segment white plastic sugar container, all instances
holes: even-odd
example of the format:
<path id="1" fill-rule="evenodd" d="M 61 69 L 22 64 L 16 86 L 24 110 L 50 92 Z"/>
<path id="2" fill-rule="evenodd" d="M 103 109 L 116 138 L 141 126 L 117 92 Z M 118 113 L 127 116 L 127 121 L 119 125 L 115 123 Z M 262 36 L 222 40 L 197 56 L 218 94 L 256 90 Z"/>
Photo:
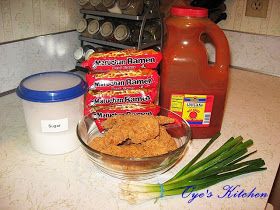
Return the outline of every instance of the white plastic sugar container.
<path id="1" fill-rule="evenodd" d="M 67 72 L 42 72 L 44 73 L 35 74 L 23 79 L 16 90 L 17 94 L 22 100 L 26 124 L 31 143 L 34 149 L 41 153 L 48 154 L 61 154 L 69 152 L 77 148 L 79 144 L 76 133 L 76 127 L 79 120 L 83 117 L 84 103 L 84 94 L 87 89 L 87 85 L 81 77 L 75 74 Z"/>

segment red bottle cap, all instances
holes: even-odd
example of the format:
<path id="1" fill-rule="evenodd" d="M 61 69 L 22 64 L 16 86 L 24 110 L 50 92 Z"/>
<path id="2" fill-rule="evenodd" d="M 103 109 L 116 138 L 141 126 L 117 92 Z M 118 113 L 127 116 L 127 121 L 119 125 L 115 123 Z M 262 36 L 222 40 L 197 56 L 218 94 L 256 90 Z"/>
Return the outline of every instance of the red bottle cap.
<path id="1" fill-rule="evenodd" d="M 180 16 L 197 17 L 208 17 L 208 10 L 206 8 L 196 7 L 179 6 L 175 6 L 171 8 L 171 15 L 176 16 Z"/>

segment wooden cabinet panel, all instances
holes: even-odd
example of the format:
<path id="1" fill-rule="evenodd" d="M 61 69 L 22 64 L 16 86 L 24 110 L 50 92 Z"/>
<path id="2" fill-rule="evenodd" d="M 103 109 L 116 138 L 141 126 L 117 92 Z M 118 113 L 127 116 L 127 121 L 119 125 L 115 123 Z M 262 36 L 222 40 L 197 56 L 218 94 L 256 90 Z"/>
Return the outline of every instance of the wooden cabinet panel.
<path id="1" fill-rule="evenodd" d="M 41 23 L 41 5 L 40 0 L 33 0 L 32 2 L 32 6 L 33 22 L 33 26 L 34 34 L 38 35 L 42 34 Z"/>
<path id="2" fill-rule="evenodd" d="M 80 17 L 79 9 L 77 11 L 77 8 L 79 8 L 78 2 L 77 0 L 66 0 L 65 4 L 66 10 L 66 30 L 76 29 L 76 26 L 78 21 Z"/>
<path id="3" fill-rule="evenodd" d="M 54 33 L 59 31 L 59 17 L 58 4 L 58 0 L 41 0 L 40 4 L 41 6 L 41 24 L 42 32 L 43 34 Z"/>
<path id="4" fill-rule="evenodd" d="M 29 24 L 33 22 L 32 0 L 24 0 L 26 1 L 18 0 L 11 0 L 10 3 L 11 12 L 10 12 L 12 20 L 13 35 L 14 39 L 22 39 L 22 38 L 34 36 L 33 24 Z"/>
<path id="5" fill-rule="evenodd" d="M 76 24 L 79 18 L 79 6 L 77 0 L 0 0 L 0 43 L 3 42 L 11 41 L 41 35 L 72 30 L 76 28 Z"/>
<path id="6" fill-rule="evenodd" d="M 3 24 L 2 9 L 2 5 L 0 1 L 0 43 L 4 41 L 4 28 Z"/>
<path id="7" fill-rule="evenodd" d="M 12 25 L 11 10 L 10 5 L 10 1 L 8 0 L 2 0 L 0 1 L 1 5 L 2 12 L 1 13 L 2 17 L 2 21 L 4 37 L 4 41 L 9 41 L 14 39 Z"/>

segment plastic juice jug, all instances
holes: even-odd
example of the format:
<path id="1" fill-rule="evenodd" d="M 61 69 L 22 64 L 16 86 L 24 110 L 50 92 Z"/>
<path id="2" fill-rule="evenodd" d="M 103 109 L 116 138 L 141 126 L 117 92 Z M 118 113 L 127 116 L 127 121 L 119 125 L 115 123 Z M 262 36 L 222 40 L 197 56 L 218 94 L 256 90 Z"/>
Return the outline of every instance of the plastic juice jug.
<path id="1" fill-rule="evenodd" d="M 192 136 L 194 139 L 203 138 L 209 138 L 220 131 L 222 122 L 226 96 L 228 80 L 228 73 L 230 57 L 228 42 L 222 30 L 208 19 L 208 10 L 203 8 L 193 7 L 171 7 L 171 16 L 166 19 L 167 33 L 167 39 L 163 48 L 163 57 L 162 68 L 160 74 L 161 78 L 160 97 L 160 105 L 178 114 L 189 123 L 192 129 Z M 201 34 L 207 34 L 211 39 L 215 48 L 215 63 L 210 65 L 208 63 L 207 51 L 205 45 L 201 39 Z"/>

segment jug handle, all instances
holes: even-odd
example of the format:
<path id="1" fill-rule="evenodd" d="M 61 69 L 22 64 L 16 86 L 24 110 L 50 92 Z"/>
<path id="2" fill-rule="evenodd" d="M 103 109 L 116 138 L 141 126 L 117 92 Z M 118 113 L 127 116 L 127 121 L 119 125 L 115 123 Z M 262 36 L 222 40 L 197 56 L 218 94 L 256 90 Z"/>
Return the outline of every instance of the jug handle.
<path id="1" fill-rule="evenodd" d="M 211 39 L 212 40 L 215 47 L 215 63 L 208 68 L 211 70 L 215 70 L 216 72 L 217 73 L 222 74 L 226 74 L 227 75 L 230 62 L 230 55 L 229 46 L 228 42 L 224 33 L 217 25 L 212 22 L 210 22 L 206 27 L 206 34 L 208 34 Z"/>

